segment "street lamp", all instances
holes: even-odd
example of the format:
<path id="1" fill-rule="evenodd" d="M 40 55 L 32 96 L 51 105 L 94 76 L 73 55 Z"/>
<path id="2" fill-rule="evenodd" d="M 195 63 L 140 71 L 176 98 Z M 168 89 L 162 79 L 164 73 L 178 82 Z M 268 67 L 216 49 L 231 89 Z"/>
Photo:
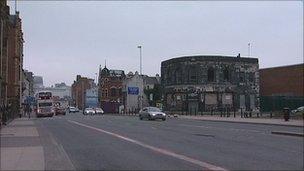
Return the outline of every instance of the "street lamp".
<path id="1" fill-rule="evenodd" d="M 142 46 L 140 45 L 136 48 L 139 48 L 140 52 L 140 75 L 142 75 Z"/>

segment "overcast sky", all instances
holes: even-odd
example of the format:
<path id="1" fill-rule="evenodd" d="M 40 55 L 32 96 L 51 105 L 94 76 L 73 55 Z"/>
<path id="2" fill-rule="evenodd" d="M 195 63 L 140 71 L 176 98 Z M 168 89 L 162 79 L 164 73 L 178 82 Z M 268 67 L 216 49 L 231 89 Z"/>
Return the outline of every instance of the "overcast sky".
<path id="1" fill-rule="evenodd" d="M 230 55 L 235 56 L 239 53 L 243 56 L 248 56 L 248 43 L 251 43 L 251 57 L 259 57 L 259 63 L 261 68 L 303 63 L 303 3 L 299 1 L 287 1 L 283 2 L 273 1 L 266 2 L 260 1 L 252 1 L 211 2 L 203 1 L 181 2 L 177 1 L 173 2 L 163 1 L 147 2 L 143 1 L 137 2 L 132 1 L 126 2 L 78 1 L 19 1 L 17 7 L 22 20 L 25 43 L 24 48 L 24 68 L 31 71 L 36 75 L 43 75 L 45 87 L 60 82 L 65 82 L 70 85 L 75 79 L 77 74 L 93 78 L 97 74 L 100 63 L 103 67 L 106 59 L 108 69 L 122 69 L 127 73 L 131 71 L 139 71 L 139 52 L 138 45 L 142 45 L 143 55 L 143 73 L 149 75 L 159 74 L 161 61 L 176 57 L 187 55 Z M 11 0 L 9 4 L 14 14 L 14 4 Z"/>

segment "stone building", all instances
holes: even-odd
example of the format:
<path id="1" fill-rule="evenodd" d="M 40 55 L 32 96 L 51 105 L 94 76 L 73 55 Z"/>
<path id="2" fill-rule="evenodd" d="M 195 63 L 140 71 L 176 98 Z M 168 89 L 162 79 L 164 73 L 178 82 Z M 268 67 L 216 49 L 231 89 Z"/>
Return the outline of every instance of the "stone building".
<path id="1" fill-rule="evenodd" d="M 23 35 L 22 28 L 21 19 L 17 10 L 14 15 L 10 15 L 10 10 L 7 4 L 7 0 L 1 0 L 0 3 L 0 106 L 7 105 L 12 107 L 13 111 L 9 113 L 5 120 L 10 119 L 18 116 L 20 112 L 21 103 L 22 99 L 22 80 L 23 72 L 22 74 L 23 62 Z"/>
<path id="2" fill-rule="evenodd" d="M 7 103 L 7 97 L 8 77 L 8 46 L 9 28 L 9 19 L 10 17 L 9 10 L 10 12 L 9 7 L 6 0 L 1 0 L 0 3 L 0 105 L 8 104 Z"/>
<path id="3" fill-rule="evenodd" d="M 214 111 L 219 111 L 224 109 L 235 110 L 241 109 L 248 110 L 257 110 L 259 107 L 259 76 L 258 71 L 259 67 L 257 58 L 247 58 L 238 56 L 237 57 L 227 56 L 188 56 L 175 58 L 161 62 L 161 82 L 164 92 L 164 100 L 165 110 L 174 111 L 187 111 L 191 113 L 195 113 L 213 110 Z"/>
<path id="4" fill-rule="evenodd" d="M 99 102 L 101 107 L 104 111 L 106 113 L 117 113 L 119 112 L 119 108 L 122 104 L 123 96 L 122 92 L 123 82 L 124 77 L 125 79 L 125 74 L 123 70 L 110 70 L 105 66 L 102 70 L 100 65 L 99 70 L 99 77 L 98 82 L 99 92 Z"/>
<path id="5" fill-rule="evenodd" d="M 93 86 L 94 88 L 94 80 L 86 77 L 81 77 L 81 75 L 77 75 L 76 77 L 76 81 L 72 84 L 71 92 L 72 90 L 72 98 L 74 102 L 73 106 L 75 106 L 82 110 L 84 109 L 85 101 L 86 94 L 85 96 L 85 94 L 86 90 L 91 89 Z"/>
<path id="6" fill-rule="evenodd" d="M 24 41 L 23 39 L 22 24 L 21 20 L 19 16 L 19 12 L 17 11 L 15 15 L 10 15 L 9 20 L 9 25 L 10 27 L 9 31 L 8 46 L 8 56 L 9 54 L 8 63 L 8 88 L 7 92 L 8 100 L 10 103 L 15 104 L 15 103 L 21 105 L 22 99 L 22 93 L 23 71 L 23 45 Z"/>

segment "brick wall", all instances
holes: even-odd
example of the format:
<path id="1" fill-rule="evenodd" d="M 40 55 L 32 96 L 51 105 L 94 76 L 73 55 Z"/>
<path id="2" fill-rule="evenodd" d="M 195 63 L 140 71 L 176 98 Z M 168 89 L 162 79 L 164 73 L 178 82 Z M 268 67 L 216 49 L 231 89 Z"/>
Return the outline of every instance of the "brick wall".
<path id="1" fill-rule="evenodd" d="M 262 69 L 259 70 L 260 78 L 260 95 L 263 96 L 273 96 L 271 95 L 277 96 L 281 95 L 292 96 L 304 96 L 304 87 L 303 83 L 304 79 L 304 64 L 297 64 L 299 65 L 294 65 L 278 67 Z"/>

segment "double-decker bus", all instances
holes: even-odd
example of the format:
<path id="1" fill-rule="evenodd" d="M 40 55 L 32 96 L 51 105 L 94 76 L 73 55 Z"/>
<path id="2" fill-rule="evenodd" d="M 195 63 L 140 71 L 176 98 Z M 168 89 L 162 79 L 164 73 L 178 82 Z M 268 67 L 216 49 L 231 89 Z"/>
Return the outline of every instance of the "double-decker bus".
<path id="1" fill-rule="evenodd" d="M 41 91 L 36 94 L 37 107 L 36 110 L 36 115 L 37 117 L 46 116 L 50 116 L 50 117 L 54 116 L 55 113 L 53 105 L 53 101 L 52 92 L 48 91 Z"/>

